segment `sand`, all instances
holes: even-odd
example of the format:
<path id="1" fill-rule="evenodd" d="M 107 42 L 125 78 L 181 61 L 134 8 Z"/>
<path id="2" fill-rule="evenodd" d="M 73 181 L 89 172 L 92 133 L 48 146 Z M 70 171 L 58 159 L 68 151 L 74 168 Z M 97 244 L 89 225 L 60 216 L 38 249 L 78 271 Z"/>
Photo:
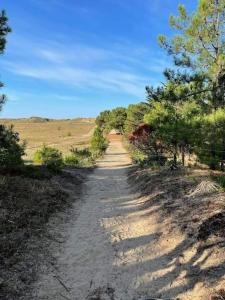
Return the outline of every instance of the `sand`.
<path id="1" fill-rule="evenodd" d="M 65 242 L 59 245 L 55 244 L 51 250 L 56 259 L 56 263 L 53 267 L 43 268 L 34 290 L 33 299 L 51 299 L 57 300 L 62 299 L 81 300 L 85 299 L 94 300 L 136 300 L 157 298 L 168 299 L 206 299 L 201 283 L 195 285 L 187 292 L 189 284 L 185 276 L 185 268 L 178 269 L 184 260 L 189 260 L 194 254 L 192 249 L 183 257 L 179 257 L 181 247 L 186 248 L 188 242 L 180 232 L 167 233 L 167 224 L 169 220 L 159 222 L 157 211 L 154 207 L 148 207 L 148 214 L 139 209 L 145 200 L 128 184 L 128 172 L 131 166 L 131 162 L 120 141 L 112 141 L 104 158 L 98 162 L 98 167 L 89 176 L 84 188 L 83 198 L 75 204 L 69 215 L 67 222 L 63 226 L 51 228 L 51 230 L 59 231 Z M 180 270 L 174 277 L 175 270 Z"/>

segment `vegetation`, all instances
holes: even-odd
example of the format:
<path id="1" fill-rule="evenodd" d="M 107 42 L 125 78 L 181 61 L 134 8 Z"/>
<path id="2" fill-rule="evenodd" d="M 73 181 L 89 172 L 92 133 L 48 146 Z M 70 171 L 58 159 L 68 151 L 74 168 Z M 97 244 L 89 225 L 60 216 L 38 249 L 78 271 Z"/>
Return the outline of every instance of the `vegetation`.
<path id="1" fill-rule="evenodd" d="M 13 131 L 13 127 L 8 128 L 2 125 L 0 125 L 0 163 L 2 170 L 6 171 L 10 171 L 22 165 L 23 163 L 22 157 L 24 154 L 25 145 L 20 145 L 19 142 L 19 138 L 18 134 Z"/>
<path id="2" fill-rule="evenodd" d="M 119 107 L 101 112 L 96 121 L 96 126 L 92 138 L 90 132 L 94 127 L 93 121 L 85 122 L 70 120 L 56 121 L 34 117 L 19 124 L 15 120 L 16 128 L 30 144 L 31 154 L 35 151 L 34 162 L 42 166 L 24 165 L 25 144 L 21 144 L 18 133 L 5 122 L 0 128 L 0 165 L 5 174 L 0 174 L 0 198 L 3 211 L 0 215 L 1 229 L 0 257 L 1 277 L 7 279 L 0 286 L 1 292 L 13 299 L 18 298 L 19 288 L 14 286 L 13 277 L 19 270 L 23 270 L 20 264 L 22 254 L 28 252 L 33 237 L 41 238 L 44 231 L 42 227 L 53 213 L 69 205 L 69 195 L 61 188 L 69 178 L 63 181 L 61 176 L 58 182 L 47 180 L 64 167 L 87 167 L 93 165 L 95 159 L 103 155 L 108 145 L 106 135 L 111 129 L 115 129 L 125 136 L 128 141 L 133 161 L 142 166 L 168 166 L 173 170 L 178 168 L 179 164 L 187 165 L 187 156 L 213 169 L 224 171 L 225 155 L 225 0 L 200 0 L 195 12 L 189 16 L 183 4 L 178 7 L 178 16 L 170 16 L 170 25 L 177 33 L 170 39 L 161 34 L 158 39 L 160 46 L 173 58 L 174 64 L 173 69 L 164 70 L 164 82 L 158 87 L 146 86 L 147 97 L 145 102 L 130 105 L 126 108 Z M 217 226 L 214 219 L 207 223 L 207 215 L 211 203 L 202 200 L 202 192 L 210 185 L 207 177 L 188 197 L 182 193 L 194 183 L 183 176 L 183 167 L 176 174 L 162 170 L 159 178 L 153 173 L 147 178 L 145 170 L 139 177 L 145 187 L 153 190 L 163 218 L 165 210 L 168 217 L 174 214 L 175 218 L 183 221 L 181 229 L 190 234 L 189 228 L 197 222 L 200 229 L 198 238 L 207 237 L 209 231 Z M 7 34 L 11 31 L 6 14 L 3 10 L 0 14 L 0 54 L 4 54 Z M 225 177 L 220 173 L 213 176 L 212 192 L 217 185 L 225 189 Z M 19 276 L 20 290 L 28 279 L 20 272 Z M 3 94 L 0 98 L 0 112 L 7 97 Z M 80 185 L 80 181 L 71 179 L 70 186 Z M 204 221 L 200 223 L 199 206 L 204 216 Z M 224 214 L 219 217 L 222 225 L 224 229 Z M 169 196 L 165 206 L 165 194 L 172 196 L 174 203 Z M 159 192 L 159 186 L 163 187 L 164 194 Z M 179 181 L 181 176 L 186 180 Z M 42 132 L 41 139 L 37 136 Z M 191 232 L 196 232 L 194 226 Z M 49 144 L 40 147 L 43 143 Z M 18 176 L 12 175 L 14 171 Z M 0 82 L 0 88 L 4 85 Z M 63 149 L 59 148 L 63 143 Z M 74 190 L 70 191 L 74 195 Z M 75 145 L 72 149 L 71 144 Z"/>
<path id="3" fill-rule="evenodd" d="M 107 147 L 107 141 L 103 134 L 102 130 L 101 129 L 97 127 L 94 132 L 93 136 L 91 140 L 91 144 L 90 149 L 91 152 L 93 157 L 96 158 L 100 156 L 106 151 Z"/>
<path id="4" fill-rule="evenodd" d="M 130 147 L 134 161 L 144 164 L 160 163 L 159 165 L 168 163 L 172 168 L 176 168 L 179 163 L 187 164 L 186 156 L 192 157 L 199 162 L 208 166 L 212 169 L 219 169 L 224 170 L 225 156 L 225 137 L 224 133 L 225 123 L 225 0 L 199 0 L 198 6 L 195 12 L 189 15 L 183 5 L 178 6 L 178 16 L 170 16 L 170 27 L 176 31 L 172 38 L 168 38 L 163 35 L 158 36 L 160 46 L 173 58 L 175 68 L 164 70 L 165 82 L 160 86 L 156 87 L 146 86 L 147 102 L 131 105 L 126 109 L 118 108 L 102 113 L 98 118 L 98 124 L 103 131 L 107 128 L 116 128 L 127 137 L 130 143 Z"/>
<path id="5" fill-rule="evenodd" d="M 85 148 L 89 147 L 91 136 L 95 126 L 94 119 L 89 118 L 85 119 L 65 119 L 59 120 L 47 119 L 36 117 L 24 119 L 1 119 L 0 122 L 6 126 L 13 124 L 15 132 L 19 132 L 20 140 L 26 140 L 26 146 L 24 160 L 31 162 L 36 151 L 41 148 L 43 144 L 53 147 L 55 147 L 62 152 L 65 157 L 70 154 L 71 145 L 79 149 Z"/>
<path id="6" fill-rule="evenodd" d="M 0 12 L 0 54 L 3 54 L 5 49 L 6 43 L 6 37 L 9 32 L 11 32 L 11 29 L 8 24 L 8 19 L 6 15 L 6 13 L 4 10 Z M 2 107 L 6 100 L 6 96 L 4 95 L 3 94 L 0 98 L 0 112 L 2 108 Z M 3 83 L 0 82 L 0 88 L 3 87 Z"/>
<path id="7" fill-rule="evenodd" d="M 127 118 L 127 111 L 126 109 L 122 107 L 118 107 L 110 111 L 111 110 L 102 111 L 96 119 L 96 124 L 97 126 L 102 132 L 107 133 L 112 129 L 117 129 L 119 132 L 123 133 L 124 131 L 125 122 Z"/>
<path id="8" fill-rule="evenodd" d="M 98 127 L 103 131 L 107 132 L 110 131 L 111 128 L 110 123 L 110 117 L 111 111 L 109 110 L 108 110 L 101 112 L 97 117 L 95 121 L 95 122 L 97 126 Z"/>
<path id="9" fill-rule="evenodd" d="M 121 133 L 125 132 L 124 131 L 124 128 L 125 122 L 127 118 L 127 114 L 126 109 L 122 107 L 120 107 L 113 109 L 110 113 L 110 118 L 109 120 L 110 128 L 113 128 L 117 130 Z"/>
<path id="10" fill-rule="evenodd" d="M 71 154 L 65 157 L 65 158 L 64 162 L 66 166 L 77 167 L 89 167 L 93 165 L 94 163 L 94 159 L 93 159 L 91 151 L 87 148 L 81 149 L 73 148 L 72 147 L 70 151 L 71 153 Z"/>
<path id="11" fill-rule="evenodd" d="M 11 171 L 19 166 L 21 166 L 23 162 L 22 157 L 24 154 L 25 144 L 19 145 L 19 137 L 18 133 L 14 132 L 12 126 L 6 127 L 8 126 L 0 125 L 0 159 L 1 171 Z M 0 54 L 4 53 L 6 45 L 6 37 L 9 32 L 11 32 L 11 29 L 8 24 L 8 19 L 4 10 L 0 12 Z M 6 100 L 6 96 L 1 94 L 0 99 L 0 112 L 3 106 Z M 3 83 L 0 82 L 0 88 L 3 88 Z"/>
<path id="12" fill-rule="evenodd" d="M 63 158 L 62 154 L 58 149 L 51 147 L 49 147 L 44 145 L 41 149 L 37 150 L 34 156 L 34 162 L 38 164 L 41 164 L 53 171 L 59 171 L 62 169 L 63 165 Z"/>

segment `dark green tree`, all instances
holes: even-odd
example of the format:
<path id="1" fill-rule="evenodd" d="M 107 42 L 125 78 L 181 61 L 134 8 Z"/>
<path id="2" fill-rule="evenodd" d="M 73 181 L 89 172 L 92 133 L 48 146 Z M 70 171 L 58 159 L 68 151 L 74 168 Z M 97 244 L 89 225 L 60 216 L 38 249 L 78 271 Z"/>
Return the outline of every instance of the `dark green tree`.
<path id="1" fill-rule="evenodd" d="M 177 164 L 178 154 L 181 153 L 182 159 L 183 165 L 185 161 L 185 153 L 190 149 L 193 142 L 192 137 L 192 133 L 195 129 L 195 125 L 194 118 L 201 113 L 201 107 L 197 105 L 194 101 L 190 101 L 183 103 L 178 103 L 174 104 L 167 101 L 160 101 L 162 102 L 153 101 L 151 104 L 151 110 L 144 116 L 144 121 L 148 124 L 154 129 L 154 133 L 157 139 L 163 144 L 163 148 L 166 150 L 167 154 L 170 153 L 173 155 L 173 162 L 175 167 Z"/>
<path id="2" fill-rule="evenodd" d="M 173 38 L 169 40 L 164 35 L 160 35 L 158 39 L 161 46 L 166 49 L 168 53 L 174 57 L 174 61 L 176 65 L 189 68 L 193 71 L 204 75 L 208 82 L 207 89 L 210 89 L 212 93 L 211 100 L 213 107 L 217 108 L 223 106 L 225 103 L 225 0 L 199 0 L 197 10 L 189 16 L 183 4 L 178 6 L 179 14 L 177 17 L 173 16 L 170 17 L 170 26 L 177 31 L 177 34 L 173 36 Z"/>
<path id="3" fill-rule="evenodd" d="M 113 109 L 110 114 L 110 127 L 119 130 L 122 134 L 124 131 L 124 127 L 127 116 L 127 113 L 126 108 L 120 107 L 116 107 L 118 108 Z"/>
<path id="4" fill-rule="evenodd" d="M 145 103 L 139 103 L 137 104 L 132 104 L 128 106 L 126 113 L 127 113 L 127 117 L 124 124 L 124 130 L 125 134 L 129 134 L 133 132 L 143 121 L 144 116 L 147 112 L 149 108 L 147 104 Z"/>
<path id="5" fill-rule="evenodd" d="M 11 29 L 8 24 L 8 19 L 6 15 L 6 13 L 4 10 L 0 12 L 0 54 L 3 54 L 5 49 L 6 43 L 6 37 L 9 32 L 11 32 Z M 1 95 L 0 98 L 0 112 L 2 109 L 2 107 L 6 100 L 6 96 L 5 95 Z M 0 88 L 3 87 L 3 83 L 1 81 L 0 84 Z"/>
<path id="6" fill-rule="evenodd" d="M 102 112 L 97 116 L 97 117 L 95 122 L 97 126 L 103 130 L 104 131 L 108 131 L 110 130 L 109 126 L 110 118 L 110 112 L 111 114 L 110 110 L 106 110 Z"/>

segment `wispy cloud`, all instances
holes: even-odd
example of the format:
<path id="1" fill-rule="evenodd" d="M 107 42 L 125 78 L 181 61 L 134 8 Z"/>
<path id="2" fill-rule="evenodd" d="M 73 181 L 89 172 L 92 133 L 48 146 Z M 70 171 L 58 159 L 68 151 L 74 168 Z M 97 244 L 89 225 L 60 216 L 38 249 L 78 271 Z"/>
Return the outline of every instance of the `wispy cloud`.
<path id="1" fill-rule="evenodd" d="M 59 41 L 47 41 L 42 43 L 44 46 L 40 48 L 37 43 L 31 42 L 27 51 L 26 46 L 19 46 L 24 48 L 20 57 L 12 61 L 8 60 L 1 64 L 9 72 L 19 75 L 38 79 L 44 81 L 57 82 L 82 89 L 92 88 L 93 89 L 108 90 L 116 92 L 121 92 L 131 96 L 143 97 L 146 85 L 150 84 L 154 85 L 157 81 L 157 76 L 153 77 L 152 73 L 158 74 L 162 72 L 165 67 L 166 63 L 165 57 L 158 56 L 154 53 L 155 58 L 151 57 L 151 52 L 147 49 L 143 47 L 133 47 L 128 43 L 123 43 L 119 42 L 112 45 L 111 49 L 86 45 L 81 43 L 71 44 L 69 48 L 60 44 Z M 31 64 L 26 58 L 27 54 L 32 60 Z M 15 44 L 21 44 L 18 40 Z"/>
<path id="2" fill-rule="evenodd" d="M 72 95 L 63 94 L 51 93 L 43 93 L 35 94 L 31 92 L 21 91 L 17 91 L 9 89 L 6 89 L 7 93 L 7 97 L 9 101 L 14 101 L 18 102 L 29 99 L 36 100 L 42 100 L 49 101 L 54 100 L 52 101 L 67 102 L 79 102 L 81 99 L 79 97 Z"/>
<path id="3" fill-rule="evenodd" d="M 145 85 L 148 83 L 148 78 L 143 76 L 116 70 L 111 70 L 107 69 L 103 70 L 95 70 L 79 69 L 60 66 L 55 66 L 51 68 L 42 67 L 36 68 L 20 65 L 22 66 L 8 64 L 8 70 L 16 74 L 30 77 L 35 78 L 40 80 L 55 81 L 60 82 L 67 85 L 76 87 L 81 88 L 96 88 L 122 92 L 133 95 L 138 96 L 142 96 Z"/>
<path id="4" fill-rule="evenodd" d="M 58 64 L 60 63 L 64 63 L 67 59 L 68 58 L 64 55 L 55 51 L 50 50 L 46 49 L 41 49 L 38 54 L 43 58 L 51 62 L 58 63 Z"/>

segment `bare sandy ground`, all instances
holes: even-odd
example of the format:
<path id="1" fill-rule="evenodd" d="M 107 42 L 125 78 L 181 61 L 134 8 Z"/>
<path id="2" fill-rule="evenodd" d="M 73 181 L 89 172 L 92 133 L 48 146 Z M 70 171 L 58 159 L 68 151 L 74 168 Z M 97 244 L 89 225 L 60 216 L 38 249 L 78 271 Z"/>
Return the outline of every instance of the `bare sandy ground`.
<path id="1" fill-rule="evenodd" d="M 60 227 L 52 228 L 52 230 L 60 231 L 65 241 L 61 246 L 54 244 L 51 250 L 58 261 L 53 267 L 44 269 L 34 290 L 33 299 L 51 300 L 76 299 L 82 300 L 86 299 L 93 300 L 136 300 L 157 298 L 168 299 L 207 299 L 204 288 L 200 283 L 192 286 L 185 276 L 187 270 L 179 266 L 184 263 L 188 266 L 188 262 L 195 253 L 193 248 L 179 258 L 180 248 L 185 249 L 187 243 L 184 236 L 178 232 L 168 233 L 167 224 L 170 220 L 160 222 L 155 207 L 149 207 L 148 214 L 139 209 L 145 199 L 134 193 L 128 183 L 128 171 L 130 167 L 130 160 L 120 141 L 113 141 L 110 145 L 105 156 L 98 164 L 98 168 L 90 175 L 85 187 L 85 192 L 80 202 L 75 204 L 66 224 Z M 82 207 L 77 215 L 78 206 Z"/>

